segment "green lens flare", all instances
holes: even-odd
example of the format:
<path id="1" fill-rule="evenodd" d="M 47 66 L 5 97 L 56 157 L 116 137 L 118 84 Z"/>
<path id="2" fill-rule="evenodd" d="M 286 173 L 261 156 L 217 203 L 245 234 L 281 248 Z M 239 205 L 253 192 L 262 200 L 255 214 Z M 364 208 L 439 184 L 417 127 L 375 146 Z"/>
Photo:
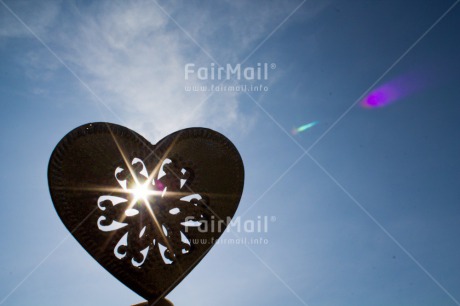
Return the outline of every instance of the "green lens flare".
<path id="1" fill-rule="evenodd" d="M 313 122 L 306 124 L 294 129 L 293 132 L 293 134 L 296 134 L 304 131 L 314 126 L 320 122 L 318 121 L 313 121 Z"/>

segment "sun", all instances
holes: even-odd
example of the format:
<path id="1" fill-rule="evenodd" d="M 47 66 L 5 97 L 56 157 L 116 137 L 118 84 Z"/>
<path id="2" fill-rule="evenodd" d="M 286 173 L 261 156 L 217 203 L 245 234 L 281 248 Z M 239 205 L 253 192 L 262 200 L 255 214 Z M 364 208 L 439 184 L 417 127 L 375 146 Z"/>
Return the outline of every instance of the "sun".
<path id="1" fill-rule="evenodd" d="M 129 191 L 133 194 L 135 201 L 136 203 L 136 201 L 141 199 L 147 202 L 148 197 L 152 194 L 152 191 L 150 190 L 149 189 L 148 183 L 147 182 L 143 184 L 137 183 L 135 187 Z"/>
<path id="2" fill-rule="evenodd" d="M 156 195 L 155 191 L 151 189 L 149 182 L 148 181 L 144 183 L 142 183 L 136 182 L 134 188 L 128 189 L 127 192 L 133 195 L 133 204 L 140 200 L 145 203 L 149 203 L 149 198 L 154 195 Z"/>
<path id="3" fill-rule="evenodd" d="M 151 204 L 150 202 L 153 200 L 152 197 L 163 197 L 164 195 L 164 191 L 166 191 L 166 188 L 161 192 L 153 188 L 152 184 L 148 179 L 146 182 L 142 183 L 138 181 L 136 182 L 134 187 L 125 191 L 133 196 L 132 206 L 140 200 L 146 204 Z"/>

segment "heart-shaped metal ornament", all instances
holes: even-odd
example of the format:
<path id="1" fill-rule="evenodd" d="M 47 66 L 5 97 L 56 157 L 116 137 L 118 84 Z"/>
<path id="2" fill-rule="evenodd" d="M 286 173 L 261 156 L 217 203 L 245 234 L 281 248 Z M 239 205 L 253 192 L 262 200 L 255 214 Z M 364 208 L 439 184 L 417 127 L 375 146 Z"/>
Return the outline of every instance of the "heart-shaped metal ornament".
<path id="1" fill-rule="evenodd" d="M 226 137 L 212 130 L 204 128 L 191 128 L 178 131 L 164 138 L 154 145 L 132 130 L 118 125 L 107 123 L 93 123 L 78 127 L 65 136 L 56 147 L 49 162 L 48 177 L 51 196 L 58 215 L 67 228 L 90 255 L 115 277 L 150 303 L 161 300 L 195 267 L 211 248 L 234 216 L 242 194 L 244 181 L 244 167 L 237 149 Z"/>

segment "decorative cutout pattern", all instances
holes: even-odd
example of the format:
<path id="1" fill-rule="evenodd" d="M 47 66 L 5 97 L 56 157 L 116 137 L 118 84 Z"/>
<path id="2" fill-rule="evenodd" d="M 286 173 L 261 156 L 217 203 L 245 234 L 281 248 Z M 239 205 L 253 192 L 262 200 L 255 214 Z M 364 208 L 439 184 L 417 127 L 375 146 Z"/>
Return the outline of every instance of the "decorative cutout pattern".
<path id="1" fill-rule="evenodd" d="M 173 264 L 181 257 L 193 250 L 193 246 L 187 235 L 189 228 L 201 226 L 203 220 L 210 219 L 207 213 L 208 199 L 199 194 L 193 193 L 190 188 L 194 175 L 191 169 L 181 167 L 168 158 L 162 161 L 157 168 L 150 173 L 141 158 L 133 158 L 130 165 L 124 167 L 117 167 L 114 172 L 115 178 L 121 188 L 110 195 L 103 195 L 98 198 L 97 203 L 101 215 L 96 223 L 100 231 L 116 233 L 112 236 L 121 237 L 114 248 L 114 255 L 120 260 L 129 260 L 134 267 L 140 268 L 149 260 L 161 261 L 165 264 Z M 112 195 L 116 193 L 121 195 Z"/>
<path id="2" fill-rule="evenodd" d="M 122 126 L 105 122 L 96 122 L 77 127 L 64 136 L 52 153 L 48 168 L 48 178 L 51 196 L 57 213 L 66 227 L 88 253 L 112 275 L 151 304 L 171 292 L 206 255 L 228 226 L 228 222 L 223 222 L 221 230 L 215 230 L 207 226 L 214 216 L 221 220 L 230 220 L 236 212 L 244 186 L 244 167 L 240 154 L 230 140 L 218 132 L 204 128 L 188 128 L 170 134 L 153 144 L 134 131 Z M 147 180 L 145 174 L 153 179 L 151 184 L 138 190 L 133 177 L 133 172 L 141 183 Z M 141 198 L 133 204 L 134 199 L 148 191 L 156 194 L 147 193 L 148 206 Z M 154 220 L 147 207 L 154 212 Z M 136 162 L 135 157 L 141 159 L 142 163 Z M 192 219 L 183 216 L 197 216 Z M 155 156 L 163 156 L 159 161 Z M 210 204 L 204 210 L 205 203 Z"/>

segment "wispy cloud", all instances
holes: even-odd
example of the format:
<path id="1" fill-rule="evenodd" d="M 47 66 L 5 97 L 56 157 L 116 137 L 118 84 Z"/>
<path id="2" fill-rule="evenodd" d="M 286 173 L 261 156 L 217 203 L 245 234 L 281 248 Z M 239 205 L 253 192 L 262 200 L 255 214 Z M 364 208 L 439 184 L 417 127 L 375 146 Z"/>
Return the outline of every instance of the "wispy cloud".
<path id="1" fill-rule="evenodd" d="M 50 3 L 43 4 L 34 13 L 20 5 L 12 5 L 12 9 L 17 9 L 19 14 L 56 52 L 88 85 L 91 89 L 131 127 L 139 130 L 156 140 L 175 130 L 190 126 L 202 125 L 217 129 L 238 128 L 243 132 L 251 123 L 252 114 L 242 113 L 237 93 L 216 93 L 208 100 L 209 92 L 186 92 L 183 85 L 204 85 L 202 80 L 184 80 L 184 67 L 186 63 L 208 64 L 213 62 L 159 7 L 153 0 L 132 2 L 101 1 L 83 5 L 79 3 L 68 4 Z M 235 63 L 250 52 L 278 22 L 287 15 L 295 3 L 258 4 L 241 1 L 225 1 L 219 4 L 200 5 L 175 0 L 161 7 L 221 64 Z M 28 74 L 35 79 L 41 72 L 47 79 L 55 69 L 56 63 L 50 63 L 50 67 L 43 67 L 47 61 L 40 62 L 43 51 L 30 51 L 24 60 L 28 63 Z M 7 24 L 1 31 L 3 37 L 25 36 L 27 31 L 9 17 Z"/>

